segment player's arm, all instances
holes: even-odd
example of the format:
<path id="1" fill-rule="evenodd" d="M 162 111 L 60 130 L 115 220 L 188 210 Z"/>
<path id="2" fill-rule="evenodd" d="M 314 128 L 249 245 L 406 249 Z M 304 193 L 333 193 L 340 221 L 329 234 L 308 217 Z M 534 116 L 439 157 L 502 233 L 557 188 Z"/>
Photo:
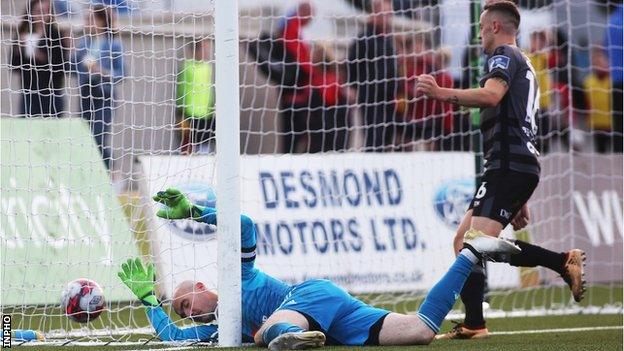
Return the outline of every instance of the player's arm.
<path id="1" fill-rule="evenodd" d="M 527 203 L 525 203 L 520 210 L 512 220 L 511 223 L 512 225 L 514 230 L 520 230 L 526 227 L 529 223 L 531 218 L 530 213 L 530 211 Z"/>
<path id="2" fill-rule="evenodd" d="M 215 208 L 201 206 L 194 204 L 182 193 L 178 189 L 170 188 L 165 191 L 158 192 L 152 199 L 166 206 L 157 212 L 157 216 L 166 219 L 178 219 L 191 218 L 197 221 L 208 224 L 217 225 L 217 217 Z M 254 223 L 252 219 L 245 215 L 241 215 L 241 250 L 242 270 L 243 278 L 254 272 L 254 265 L 256 254 L 256 232 Z"/>
<path id="3" fill-rule="evenodd" d="M 202 325 L 185 328 L 181 328 L 177 327 L 161 307 L 160 303 L 154 294 L 154 283 L 155 273 L 153 264 L 148 264 L 145 268 L 139 258 L 135 259 L 130 259 L 126 262 L 122 264 L 121 271 L 117 274 L 122 281 L 145 306 L 145 312 L 157 335 L 162 341 L 180 341 L 184 340 L 213 341 L 217 341 L 217 325 Z"/>
<path id="4" fill-rule="evenodd" d="M 146 314 L 157 334 L 158 338 L 163 341 L 175 341 L 194 340 L 206 342 L 212 341 L 216 342 L 218 338 L 218 327 L 214 324 L 199 325 L 185 328 L 180 328 L 176 326 L 170 318 L 160 306 L 156 307 L 146 307 Z"/>
<path id="5" fill-rule="evenodd" d="M 243 280 L 252 278 L 256 273 L 257 271 L 254 266 L 256 255 L 256 232 L 253 220 L 249 217 L 241 213 L 240 219 L 241 223 L 241 254 L 242 276 Z M 217 225 L 216 208 L 204 207 L 201 214 L 196 220 L 209 224 Z"/>
<path id="6" fill-rule="evenodd" d="M 419 76 L 416 88 L 417 92 L 423 93 L 429 98 L 469 107 L 492 107 L 498 105 L 508 90 L 508 84 L 503 78 L 497 77 L 489 78 L 485 83 L 484 87 L 471 89 L 463 89 L 443 88 L 438 85 L 434 77 L 430 75 L 425 74 Z"/>

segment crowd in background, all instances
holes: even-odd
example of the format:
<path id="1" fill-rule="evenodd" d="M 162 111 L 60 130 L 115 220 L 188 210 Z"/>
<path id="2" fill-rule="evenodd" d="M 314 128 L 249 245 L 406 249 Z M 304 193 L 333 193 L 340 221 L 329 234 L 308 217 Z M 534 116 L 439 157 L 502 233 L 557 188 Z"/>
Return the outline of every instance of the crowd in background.
<path id="1" fill-rule="evenodd" d="M 64 93 L 66 72 L 76 73 L 80 86 L 80 107 L 81 115 L 89 125 L 106 167 L 110 168 L 112 160 L 111 149 L 107 139 L 110 135 L 113 118 L 116 87 L 124 75 L 123 54 L 121 44 L 115 32 L 114 13 L 111 7 L 100 5 L 92 5 L 85 14 L 84 35 L 79 38 L 72 38 L 58 26 L 50 0 L 31 0 L 19 23 L 11 54 L 12 66 L 20 75 L 22 84 L 22 94 L 20 104 L 20 116 L 62 117 L 67 111 Z"/>
<path id="2" fill-rule="evenodd" d="M 361 117 L 365 151 L 470 150 L 469 131 L 469 112 L 448 103 L 433 101 L 415 92 L 415 82 L 419 74 L 432 74 L 440 87 L 465 87 L 469 79 L 454 79 L 447 71 L 450 60 L 449 49 L 435 44 L 430 30 L 408 33 L 392 33 L 394 13 L 391 0 L 373 0 L 361 6 L 369 12 L 365 28 L 349 45 L 346 62 L 327 61 L 320 58 L 336 57 L 322 44 L 309 42 L 302 38 L 301 31 L 312 19 L 314 10 L 309 2 L 302 2 L 286 16 L 278 30 L 264 35 L 264 45 L 274 51 L 276 57 L 286 63 L 280 69 L 291 73 L 275 72 L 268 67 L 264 71 L 281 90 L 280 108 L 282 127 L 282 152 L 293 153 L 347 150 L 352 133 L 340 132 L 353 130 L 354 112 Z M 570 48 L 566 36 L 562 30 L 549 26 L 531 33 L 530 47 L 527 54 L 536 70 L 541 90 L 538 143 L 543 152 L 567 150 L 593 150 L 599 152 L 622 152 L 622 39 L 622 5 L 613 10 L 606 29 L 604 42 L 588 44 L 588 48 Z M 271 53 L 263 56 L 252 50 L 259 63 L 271 61 Z M 587 146 L 583 134 L 590 131 L 595 145 Z M 570 74 L 571 66 L 591 69 Z M 584 63 L 575 58 L 584 55 L 588 56 Z M 283 79 L 285 75 L 295 76 L 294 80 Z M 322 55 L 310 55 L 315 51 L 323 51 Z M 570 52 L 574 62 L 568 62 Z"/>
<path id="3" fill-rule="evenodd" d="M 541 93 L 539 114 L 540 148 L 541 152 L 547 152 L 556 144 L 561 147 L 579 150 L 594 150 L 598 152 L 622 152 L 622 46 L 615 43 L 622 42 L 622 6 L 618 6 L 609 19 L 604 42 L 590 44 L 584 48 L 571 49 L 572 62 L 568 62 L 568 41 L 563 32 L 544 29 L 535 31 L 530 36 L 530 46 L 528 56 L 536 71 Z M 587 147 L 581 134 L 571 135 L 576 130 L 591 131 L 593 145 Z M 576 68 L 570 76 L 570 65 Z"/>
<path id="4" fill-rule="evenodd" d="M 448 71 L 452 51 L 438 44 L 429 30 L 395 33 L 392 28 L 395 15 L 391 0 L 372 0 L 361 3 L 368 14 L 364 28 L 347 46 L 345 60 L 339 59 L 334 45 L 306 40 L 301 32 L 314 18 L 314 7 L 307 1 L 300 2 L 282 17 L 273 31 L 260 33 L 258 39 L 248 43 L 248 51 L 259 68 L 278 89 L 279 127 L 281 153 L 308 153 L 349 150 L 355 135 L 361 135 L 364 152 L 400 151 L 470 150 L 469 112 L 447 103 L 430 100 L 415 91 L 415 81 L 420 74 L 432 74 L 441 87 L 466 87 L 466 79 L 454 79 Z M 89 124 L 106 166 L 110 167 L 112 158 L 108 138 L 113 124 L 117 87 L 126 74 L 123 48 L 117 35 L 113 7 L 92 4 L 85 15 L 84 35 L 73 39 L 57 25 L 51 0 L 31 0 L 17 28 L 12 51 L 12 68 L 20 74 L 22 87 L 20 116 L 62 117 L 67 111 L 64 89 L 67 72 L 75 74 L 80 84 L 80 114 Z M 527 55 L 536 71 L 541 91 L 539 123 L 540 129 L 539 142 L 542 152 L 564 149 L 595 150 L 599 152 L 622 152 L 622 5 L 613 10 L 606 29 L 604 43 L 588 43 L 587 48 L 570 49 L 564 32 L 550 27 L 531 32 Z M 215 113 L 213 45 L 210 39 L 196 38 L 190 54 L 181 63 L 177 73 L 176 102 L 180 143 L 178 149 L 182 154 L 214 152 Z M 590 131 L 595 145 L 588 148 L 577 134 L 577 130 Z M 570 66 L 589 68 L 570 75 Z M 361 127 L 361 134 L 355 134 L 356 124 Z"/>

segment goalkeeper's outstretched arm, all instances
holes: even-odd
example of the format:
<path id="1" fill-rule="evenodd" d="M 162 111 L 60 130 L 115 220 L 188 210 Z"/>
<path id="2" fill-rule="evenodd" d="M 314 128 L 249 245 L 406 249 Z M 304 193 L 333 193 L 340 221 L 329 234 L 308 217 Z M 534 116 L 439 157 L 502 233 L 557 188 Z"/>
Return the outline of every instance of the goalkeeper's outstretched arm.
<path id="1" fill-rule="evenodd" d="M 178 219 L 191 218 L 197 221 L 208 224 L 217 225 L 217 217 L 215 208 L 201 206 L 194 204 L 181 192 L 178 189 L 170 188 L 165 191 L 158 192 L 152 199 L 166 206 L 156 212 L 157 216 L 166 219 Z M 242 279 L 250 279 L 258 272 L 254 267 L 256 253 L 256 233 L 255 226 L 251 218 L 245 215 L 241 215 L 241 225 Z"/>
<path id="2" fill-rule="evenodd" d="M 154 295 L 154 267 L 150 263 L 145 270 L 139 258 L 135 260 L 130 260 L 122 265 L 122 270 L 118 275 L 146 307 L 146 313 L 159 338 L 164 341 L 196 340 L 201 341 L 217 341 L 217 326 L 213 324 L 201 325 L 185 328 L 180 328 L 175 325 L 161 307 L 159 302 Z M 158 192 L 152 199 L 166 206 L 156 212 L 158 217 L 172 220 L 190 218 L 203 223 L 217 225 L 216 209 L 193 204 L 183 193 L 176 189 L 171 188 L 164 191 Z M 242 274 L 244 279 L 252 277 L 258 272 L 254 267 L 256 243 L 256 233 L 253 221 L 247 216 L 241 214 Z"/>
<path id="3" fill-rule="evenodd" d="M 145 306 L 145 311 L 147 316 L 156 332 L 158 338 L 164 341 L 202 341 L 204 342 L 217 341 L 217 326 L 213 324 L 201 325 L 184 328 L 177 327 L 161 307 L 160 303 L 154 294 L 154 266 L 150 264 L 144 267 L 139 257 L 135 259 L 129 259 L 127 262 L 122 264 L 122 270 L 117 274 L 123 282 Z"/>
<path id="4" fill-rule="evenodd" d="M 182 328 L 177 327 L 170 318 L 160 306 L 146 306 L 146 314 L 156 332 L 159 339 L 163 341 L 188 341 L 193 340 L 207 342 L 217 342 L 217 325 L 215 324 L 199 325 L 190 327 Z"/>
<path id="5" fill-rule="evenodd" d="M 245 215 L 240 215 L 241 227 L 241 264 L 242 270 L 241 272 L 243 280 L 252 279 L 257 273 L 257 269 L 254 267 L 256 255 L 256 240 L 257 242 L 255 226 L 253 220 L 249 217 Z M 216 213 L 216 209 L 208 207 L 202 209 L 201 216 L 195 220 L 197 220 L 209 224 L 217 225 Z"/>

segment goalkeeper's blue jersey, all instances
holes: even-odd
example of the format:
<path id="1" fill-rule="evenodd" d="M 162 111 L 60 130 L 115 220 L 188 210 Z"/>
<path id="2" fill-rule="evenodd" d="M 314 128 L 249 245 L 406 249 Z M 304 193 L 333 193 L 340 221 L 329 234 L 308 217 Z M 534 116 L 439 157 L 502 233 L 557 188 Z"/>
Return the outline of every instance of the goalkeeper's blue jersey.
<path id="1" fill-rule="evenodd" d="M 321 330 L 327 334 L 328 342 L 347 345 L 364 345 L 368 343 L 371 328 L 390 312 L 369 306 L 351 296 L 344 290 L 327 280 L 313 279 L 294 286 L 290 286 L 279 280 L 270 276 L 254 267 L 256 252 L 256 233 L 253 221 L 244 214 L 241 218 L 242 288 L 242 325 L 243 341 L 252 342 L 255 334 L 270 315 L 280 308 L 297 311 L 313 319 Z M 217 328 L 215 324 L 200 325 L 183 329 L 176 327 L 160 307 L 148 307 L 147 314 L 161 340 L 186 340 L 217 341 Z M 214 208 L 207 208 L 203 211 L 201 221 L 210 224 L 216 224 L 216 214 Z"/>
<path id="2" fill-rule="evenodd" d="M 248 217 L 242 214 L 241 219 L 242 285 L 242 325 L 243 341 L 252 342 L 255 334 L 264 322 L 281 304 L 292 287 L 277 279 L 270 276 L 254 267 L 256 252 L 256 233 L 253 221 Z M 184 340 L 217 341 L 217 326 L 213 324 L 201 325 L 185 328 L 178 328 L 160 307 L 147 307 L 147 315 L 158 336 L 162 340 Z M 201 221 L 210 224 L 216 224 L 216 213 L 214 208 L 206 208 L 202 214 Z"/>
<path id="3" fill-rule="evenodd" d="M 292 287 L 277 279 L 272 277 L 261 271 L 254 266 L 256 254 L 256 233 L 253 221 L 248 217 L 242 214 L 241 219 L 242 286 L 242 331 L 244 335 L 253 337 L 256 332 L 266 320 L 281 304 Z"/>

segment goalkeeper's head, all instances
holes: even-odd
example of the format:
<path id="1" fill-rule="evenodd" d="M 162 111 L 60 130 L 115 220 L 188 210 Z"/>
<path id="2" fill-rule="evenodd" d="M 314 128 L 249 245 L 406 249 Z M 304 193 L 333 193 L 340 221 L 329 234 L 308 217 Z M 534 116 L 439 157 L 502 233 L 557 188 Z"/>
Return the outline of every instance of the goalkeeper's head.
<path id="1" fill-rule="evenodd" d="M 210 323 L 216 319 L 216 313 L 218 298 L 215 293 L 207 289 L 203 283 L 189 280 L 179 284 L 176 289 L 173 296 L 173 308 L 176 313 L 183 318 L 190 317 L 193 321 L 205 323 Z"/>

